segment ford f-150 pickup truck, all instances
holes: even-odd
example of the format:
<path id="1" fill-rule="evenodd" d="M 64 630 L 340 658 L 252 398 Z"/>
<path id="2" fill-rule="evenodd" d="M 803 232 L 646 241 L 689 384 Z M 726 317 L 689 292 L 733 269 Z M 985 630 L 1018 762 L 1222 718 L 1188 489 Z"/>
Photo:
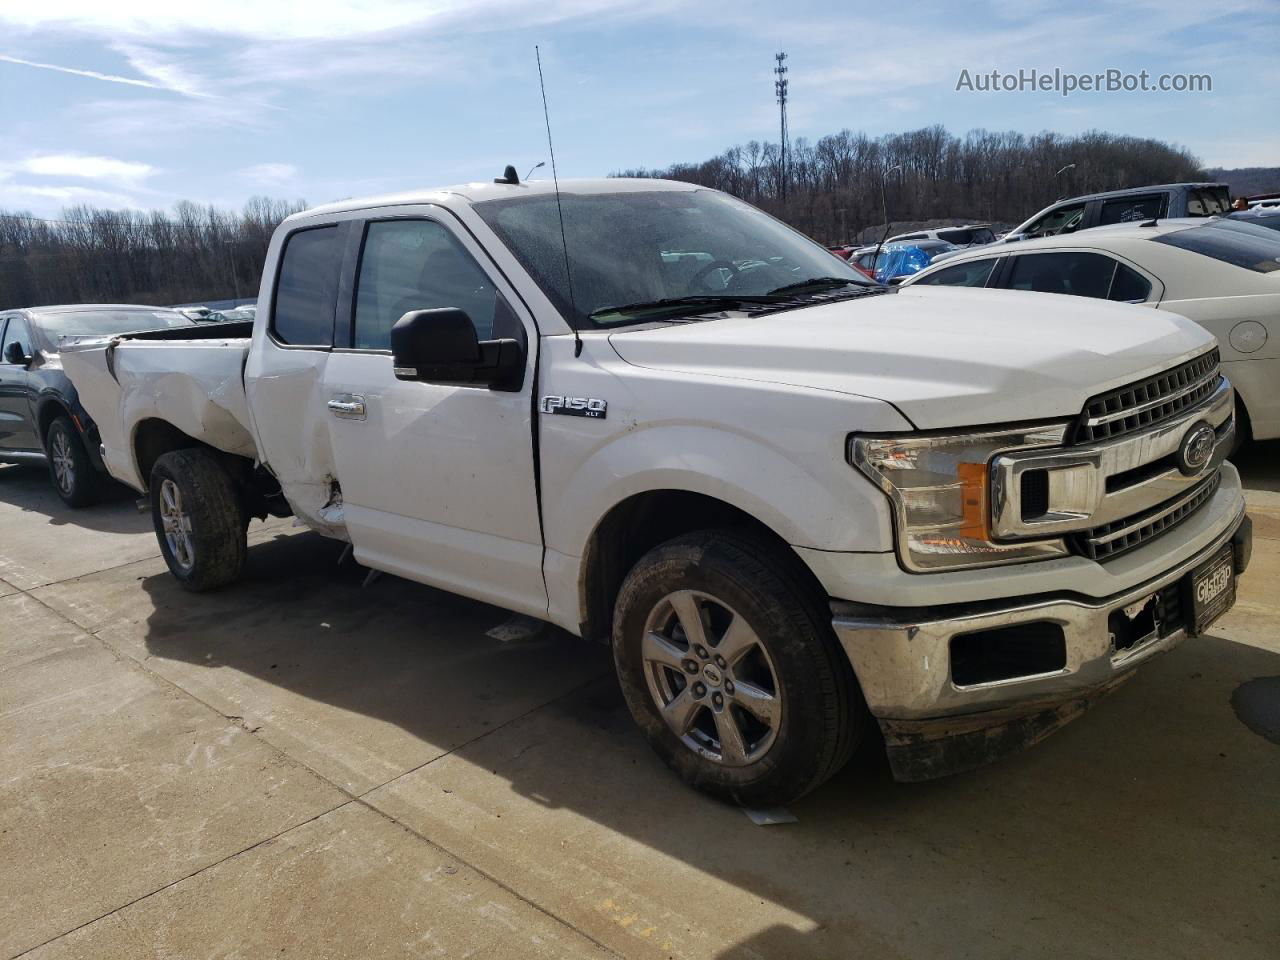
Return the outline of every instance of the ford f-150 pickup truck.
<path id="1" fill-rule="evenodd" d="M 824 782 L 878 724 L 896 777 L 913 781 L 967 768 L 1047 736 L 1151 656 L 1201 632 L 1231 605 L 1252 544 L 1238 473 L 1224 457 L 1233 439 L 1233 398 L 1211 334 L 1177 315 L 1073 298 L 929 287 L 883 288 L 765 213 L 721 193 L 681 183 L 621 179 L 525 184 L 504 180 L 325 206 L 288 218 L 273 235 L 255 321 L 180 343 L 157 333 L 77 344 L 63 361 L 101 432 L 104 460 L 114 476 L 149 496 L 159 545 L 173 575 L 192 591 L 227 585 L 242 572 L 249 519 L 291 515 L 323 535 L 350 542 L 359 564 L 457 592 L 611 643 L 626 704 L 658 753 L 689 783 L 740 804 L 785 803 Z"/>

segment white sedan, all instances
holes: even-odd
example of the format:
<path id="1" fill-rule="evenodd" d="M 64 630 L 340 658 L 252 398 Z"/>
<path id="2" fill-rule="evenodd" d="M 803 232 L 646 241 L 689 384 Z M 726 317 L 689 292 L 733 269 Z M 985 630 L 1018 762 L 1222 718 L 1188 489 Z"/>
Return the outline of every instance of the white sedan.
<path id="1" fill-rule="evenodd" d="M 1025 241 L 1014 246 L 982 247 L 953 254 L 905 280 L 902 286 L 928 284 L 1025 290 L 1115 300 L 1175 312 L 1199 322 L 1218 338 L 1225 372 L 1236 388 L 1241 439 L 1280 438 L 1280 232 L 1232 219 L 1186 218 L 1098 227 L 1084 232 Z"/>

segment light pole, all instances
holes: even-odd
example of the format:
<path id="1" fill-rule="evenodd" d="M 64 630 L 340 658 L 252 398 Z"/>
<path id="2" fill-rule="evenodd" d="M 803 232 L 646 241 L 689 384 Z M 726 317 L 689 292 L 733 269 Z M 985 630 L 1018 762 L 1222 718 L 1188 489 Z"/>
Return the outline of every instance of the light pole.
<path id="1" fill-rule="evenodd" d="M 545 166 L 545 162 L 539 162 L 532 167 L 524 179 L 525 181 L 529 180 L 529 179 L 533 172 L 542 167 Z"/>
<path id="2" fill-rule="evenodd" d="M 233 240 L 225 240 L 221 243 L 227 248 L 228 258 L 232 276 L 236 299 L 240 300 L 240 291 L 233 252 L 231 248 L 235 241 Z"/>

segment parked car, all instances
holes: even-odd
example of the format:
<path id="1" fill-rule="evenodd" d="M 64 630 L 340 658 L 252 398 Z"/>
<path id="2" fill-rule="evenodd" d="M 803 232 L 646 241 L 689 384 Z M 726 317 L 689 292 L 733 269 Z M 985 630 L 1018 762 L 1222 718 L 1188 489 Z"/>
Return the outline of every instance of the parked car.
<path id="1" fill-rule="evenodd" d="M 200 322 L 234 322 L 246 320 L 252 321 L 256 314 L 256 307 L 252 305 L 243 305 L 241 306 L 212 311 L 206 316 L 201 318 Z"/>
<path id="2" fill-rule="evenodd" d="M 1224 368 L 1235 387 L 1239 412 L 1236 425 L 1240 441 L 1280 438 L 1280 259 L 1280 234 L 1235 218 L 1164 220 L 1155 225 L 1121 224 L 1089 231 L 1086 236 L 1060 236 L 1025 242 L 1012 250 L 1000 247 L 963 253 L 912 277 L 907 283 L 918 285 L 946 285 L 1039 291 L 1121 301 L 1172 311 L 1197 321 L 1218 338 Z"/>
<path id="3" fill-rule="evenodd" d="M 1139 222 L 1155 219 L 1216 216 L 1230 212 L 1229 187 L 1222 183 L 1180 183 L 1103 192 L 1058 201 L 1041 211 L 1007 234 L 1000 241 L 1005 243 L 1075 232 L 1116 223 Z"/>
<path id="4" fill-rule="evenodd" d="M 1245 223 L 1280 231 L 1280 208 L 1274 207 L 1258 207 L 1245 211 L 1239 211 L 1229 214 L 1228 218 Z"/>
<path id="5" fill-rule="evenodd" d="M 76 389 L 63 371 L 59 356 L 60 342 L 68 338 L 114 334 L 160 328 L 191 327 L 193 322 L 178 312 L 164 308 L 130 305 L 67 305 L 0 311 L 0 462 L 46 462 L 57 494 L 71 507 L 82 507 L 97 500 L 105 475 L 100 453 L 97 428 L 80 403 Z"/>
<path id="6" fill-rule="evenodd" d="M 835 246 L 829 246 L 828 250 L 842 260 L 848 261 L 857 248 L 851 245 L 837 245 Z"/>
<path id="7" fill-rule="evenodd" d="M 849 264 L 869 278 L 875 279 L 875 262 L 877 253 L 882 247 L 878 244 L 872 244 L 855 249 L 850 255 L 848 260 Z"/>
<path id="8" fill-rule="evenodd" d="M 886 243 L 875 261 L 875 277 L 879 282 L 895 284 L 927 267 L 934 259 L 944 254 L 949 254 L 960 249 L 942 240 L 921 240 L 902 243 Z"/>
<path id="9" fill-rule="evenodd" d="M 920 241 L 921 240 L 939 240 L 949 243 L 958 248 L 964 248 L 989 244 L 995 242 L 997 238 L 990 224 L 971 224 L 962 226 L 937 228 L 901 234 L 888 238 L 887 243 Z"/>
<path id="10" fill-rule="evenodd" d="M 896 777 L 913 781 L 969 767 L 1044 738 L 1151 656 L 1204 629 L 1232 603 L 1251 540 L 1239 475 L 1224 457 L 1233 437 L 1232 394 L 1208 331 L 1172 313 L 1061 298 L 874 284 L 799 233 L 726 194 L 680 182 L 614 179 L 517 184 L 506 181 L 324 206 L 287 218 L 270 241 L 257 317 L 246 339 L 79 343 L 63 360 L 101 430 L 109 471 L 149 497 L 160 549 L 178 582 L 196 592 L 233 583 L 244 569 L 249 518 L 291 514 L 319 533 L 350 543 L 360 564 L 477 598 L 612 644 L 618 679 L 633 717 L 662 758 L 689 783 L 733 802 L 767 806 L 792 800 L 830 777 L 877 722 Z M 705 260 L 667 260 L 669 250 L 705 253 Z"/>

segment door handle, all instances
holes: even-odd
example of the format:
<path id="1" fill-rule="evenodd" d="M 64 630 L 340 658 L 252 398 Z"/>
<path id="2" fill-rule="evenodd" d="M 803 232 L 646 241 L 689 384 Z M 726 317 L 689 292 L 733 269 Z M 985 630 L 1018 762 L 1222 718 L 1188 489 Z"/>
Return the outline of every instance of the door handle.
<path id="1" fill-rule="evenodd" d="M 363 396 L 348 394 L 338 395 L 327 401 L 327 406 L 338 418 L 365 420 L 367 415 Z"/>

